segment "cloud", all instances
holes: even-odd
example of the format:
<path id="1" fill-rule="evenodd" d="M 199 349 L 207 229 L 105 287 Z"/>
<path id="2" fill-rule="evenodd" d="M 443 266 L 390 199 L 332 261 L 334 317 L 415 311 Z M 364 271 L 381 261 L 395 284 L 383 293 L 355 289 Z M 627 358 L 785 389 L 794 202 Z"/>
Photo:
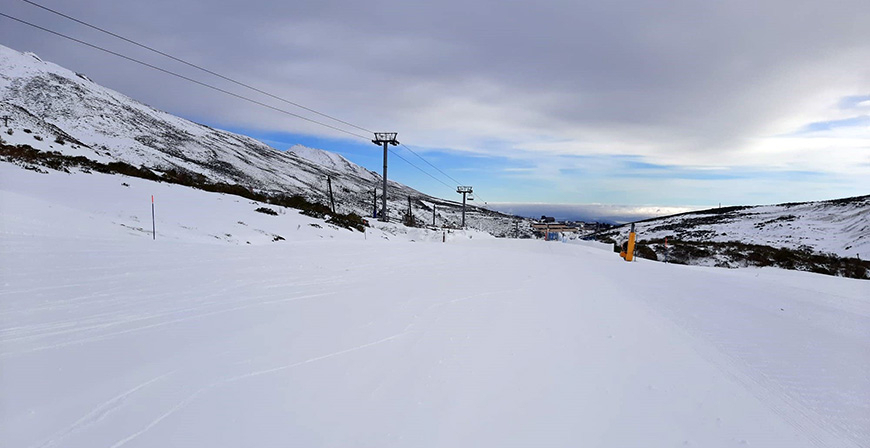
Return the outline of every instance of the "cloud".
<path id="1" fill-rule="evenodd" d="M 43 0 L 47 5 L 66 11 L 232 77 L 373 130 L 398 131 L 400 140 L 424 152 L 431 148 L 523 161 L 546 159 L 534 165 L 538 174 L 557 176 L 566 156 L 624 155 L 663 171 L 687 176 L 704 167 L 726 167 L 762 171 L 831 169 L 848 170 L 860 165 L 830 161 L 832 152 L 850 161 L 865 162 L 852 148 L 864 147 L 869 137 L 848 126 L 870 100 L 870 5 L 865 0 L 807 1 L 656 2 L 643 0 L 617 2 L 551 1 L 531 3 L 488 0 L 471 2 L 335 1 L 302 2 L 203 0 L 132 2 L 78 0 L 75 10 L 60 0 Z M 245 104 L 5 21 L 0 28 L 0 41 L 19 50 L 29 50 L 159 108 L 217 126 L 345 138 L 342 134 Z M 203 75 L 104 37 L 19 2 L 12 2 L 7 12 L 198 77 Z M 598 161 L 599 175 L 618 174 L 613 164 Z M 577 164 L 574 168 L 592 172 L 597 167 Z M 813 135 L 794 135 L 795 130 L 812 131 Z M 236 88 L 212 77 L 220 86 Z"/>
<path id="2" fill-rule="evenodd" d="M 625 223 L 644 219 L 681 213 L 699 209 L 695 207 L 634 206 L 620 205 L 590 204 L 555 204 L 533 203 L 490 203 L 488 208 L 506 213 L 524 217 L 537 218 L 541 216 L 551 216 L 560 221 L 573 221 L 619 223 Z"/>

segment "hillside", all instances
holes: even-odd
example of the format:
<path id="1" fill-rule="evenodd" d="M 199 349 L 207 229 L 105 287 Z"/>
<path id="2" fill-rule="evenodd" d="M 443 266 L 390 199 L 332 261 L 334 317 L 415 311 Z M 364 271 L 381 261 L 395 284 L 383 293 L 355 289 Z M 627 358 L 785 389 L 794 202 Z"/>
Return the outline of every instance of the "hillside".
<path id="1" fill-rule="evenodd" d="M 236 184 L 267 193 L 297 194 L 316 202 L 327 203 L 326 177 L 331 177 L 338 212 L 372 215 L 372 190 L 380 184 L 380 175 L 350 162 L 339 155 L 322 150 L 297 146 L 286 152 L 279 151 L 251 138 L 195 123 L 153 108 L 95 83 L 86 76 L 45 61 L 30 53 L 21 53 L 0 45 L 0 117 L 8 115 L 8 126 L 0 126 L 0 137 L 11 145 L 27 145 L 42 151 L 56 151 L 68 156 L 81 156 L 103 163 L 118 161 L 157 172 L 172 170 L 199 174 L 213 182 Z M 432 223 L 432 203 L 437 206 L 437 225 L 458 226 L 461 209 L 458 202 L 431 197 L 404 185 L 390 181 L 388 205 L 392 219 L 401 220 L 407 208 L 408 197 L 412 197 L 417 222 Z M 488 210 L 471 207 L 467 221 L 473 226 L 501 236 L 513 233 L 515 218 Z"/>
<path id="2" fill-rule="evenodd" d="M 640 256 L 664 261 L 667 254 L 669 262 L 726 267 L 777 265 L 781 267 L 847 276 L 850 268 L 859 279 L 868 276 L 860 267 L 870 268 L 866 260 L 870 258 L 870 195 L 826 201 L 759 206 L 731 207 L 699 211 L 636 222 Z M 628 240 L 629 224 L 593 235 L 596 239 L 619 242 Z M 665 249 L 665 237 L 669 248 Z"/>
<path id="3" fill-rule="evenodd" d="M 870 438 L 870 388 L 866 353 L 870 350 L 870 282 L 772 268 L 730 270 L 647 262 L 625 263 L 608 250 L 531 240 L 497 239 L 476 231 L 436 232 L 377 222 L 363 233 L 332 226 L 291 209 L 178 185 L 119 175 L 31 171 L 0 162 L 0 422 L 0 447 L 146 447 L 333 446 L 424 447 L 461 446 L 729 447 L 858 448 Z M 151 194 L 155 197 L 157 239 L 151 235 Z M 256 212 L 267 206 L 275 215 Z"/>

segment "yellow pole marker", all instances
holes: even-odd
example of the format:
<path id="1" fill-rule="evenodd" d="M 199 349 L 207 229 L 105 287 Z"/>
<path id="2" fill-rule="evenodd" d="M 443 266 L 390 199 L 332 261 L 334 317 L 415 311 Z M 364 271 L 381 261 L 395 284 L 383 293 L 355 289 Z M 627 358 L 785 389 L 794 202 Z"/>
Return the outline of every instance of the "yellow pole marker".
<path id="1" fill-rule="evenodd" d="M 631 224 L 628 243 L 623 243 L 622 250 L 619 255 L 627 261 L 633 261 L 634 256 L 636 235 L 635 230 L 635 224 Z"/>
<path id="2" fill-rule="evenodd" d="M 629 235 L 628 245 L 627 248 L 625 258 L 626 261 L 633 261 L 635 246 L 636 233 L 632 230 Z"/>

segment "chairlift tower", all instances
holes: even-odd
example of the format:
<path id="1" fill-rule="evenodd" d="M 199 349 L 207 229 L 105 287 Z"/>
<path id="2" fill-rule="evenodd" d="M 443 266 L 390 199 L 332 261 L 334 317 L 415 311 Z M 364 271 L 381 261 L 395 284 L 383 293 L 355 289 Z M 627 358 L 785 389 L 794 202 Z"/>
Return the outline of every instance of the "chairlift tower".
<path id="1" fill-rule="evenodd" d="M 400 144 L 396 139 L 397 133 L 384 132 L 382 133 L 374 133 L 376 138 L 371 141 L 376 145 L 383 146 L 383 183 L 382 210 L 380 220 L 385 222 L 388 221 L 387 205 L 387 162 L 388 146 L 391 145 L 396 146 Z"/>
<path id="2" fill-rule="evenodd" d="M 466 200 L 469 195 L 472 201 L 473 199 L 473 186 L 458 186 L 456 192 L 463 195 L 462 221 L 461 227 L 465 229 Z"/>

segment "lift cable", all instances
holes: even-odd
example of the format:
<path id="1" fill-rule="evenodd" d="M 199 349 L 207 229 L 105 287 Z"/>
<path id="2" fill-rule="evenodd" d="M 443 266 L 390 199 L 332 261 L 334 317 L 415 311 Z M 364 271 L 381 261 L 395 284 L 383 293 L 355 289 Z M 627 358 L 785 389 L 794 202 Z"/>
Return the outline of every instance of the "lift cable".
<path id="1" fill-rule="evenodd" d="M 235 84 L 246 88 L 283 102 L 300 108 L 310 112 L 362 131 L 373 133 L 373 131 L 305 106 L 287 99 L 242 82 L 167 53 L 105 29 L 29 0 L 20 0 L 26 3 L 50 12 L 80 24 L 101 32 L 168 58 L 212 75 Z"/>
<path id="2" fill-rule="evenodd" d="M 112 55 L 161 72 L 236 98 L 291 116 L 368 141 L 370 137 L 366 136 L 306 117 L 221 88 L 157 66 L 149 63 L 50 29 L 0 12 L 1 16 L 77 43 Z M 448 188 L 454 188 L 391 149 L 391 153 L 410 165 Z M 402 144 L 404 148 L 434 168 L 439 172 L 455 182 L 461 183 L 421 156 L 406 145 Z M 314 112 L 332 119 L 333 117 L 311 110 Z M 368 131 L 364 128 L 352 125 L 356 128 Z M 178 59 L 168 55 L 164 55 L 175 60 Z M 146 46 L 133 42 L 132 43 L 145 47 Z M 280 98 L 267 93 L 268 96 Z M 21 0 L 32 4 L 29 0 Z M 214 75 L 224 78 L 223 76 L 216 74 Z M 78 22 L 77 19 L 69 18 Z M 123 39 L 128 40 L 119 36 L 115 36 Z M 42 6 L 34 3 L 35 6 Z M 307 108 L 299 106 L 307 110 Z"/>

